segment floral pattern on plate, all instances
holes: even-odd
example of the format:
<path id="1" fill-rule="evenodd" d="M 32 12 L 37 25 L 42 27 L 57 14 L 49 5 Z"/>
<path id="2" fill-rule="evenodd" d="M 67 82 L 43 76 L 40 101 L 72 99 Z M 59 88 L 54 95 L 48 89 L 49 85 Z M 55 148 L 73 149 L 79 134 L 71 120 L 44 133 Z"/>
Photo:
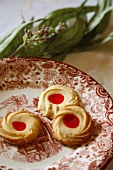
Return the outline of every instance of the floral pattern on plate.
<path id="1" fill-rule="evenodd" d="M 11 112 L 19 110 L 28 110 L 35 113 L 39 115 L 43 123 L 43 130 L 41 136 L 32 144 L 27 145 L 23 146 L 13 146 L 5 142 L 0 137 L 0 169 L 12 169 L 23 170 L 27 169 L 38 170 L 80 170 L 102 170 L 108 165 L 111 160 L 113 156 L 113 135 L 112 137 L 113 129 L 113 102 L 110 96 L 104 88 L 97 82 L 91 77 L 87 74 L 67 64 L 45 59 L 33 58 L 10 58 L 6 59 L 1 59 L 0 62 L 0 117 L 3 117 L 7 112 Z M 72 88 L 76 90 L 79 96 L 79 101 L 81 106 L 85 108 L 87 112 L 89 112 L 94 120 L 95 128 L 93 133 L 87 142 L 80 145 L 72 148 L 61 145 L 57 140 L 53 138 L 52 134 L 51 121 L 48 119 L 42 116 L 37 108 L 39 96 L 41 92 L 50 86 L 56 84 L 65 85 Z"/>

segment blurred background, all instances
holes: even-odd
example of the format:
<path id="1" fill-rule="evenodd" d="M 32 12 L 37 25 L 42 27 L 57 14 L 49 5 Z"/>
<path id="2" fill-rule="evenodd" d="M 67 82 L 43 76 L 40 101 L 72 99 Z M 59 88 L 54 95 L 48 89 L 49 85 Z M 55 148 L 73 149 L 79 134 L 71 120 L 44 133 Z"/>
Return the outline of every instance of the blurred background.
<path id="1" fill-rule="evenodd" d="M 16 27 L 25 20 L 26 22 L 30 20 L 33 16 L 36 19 L 42 18 L 50 12 L 54 10 L 59 8 L 70 7 L 75 7 L 80 5 L 83 1 L 81 0 L 0 0 L 0 36 L 1 36 L 12 28 Z M 113 99 L 113 41 L 110 41 L 110 42 L 102 46 L 95 49 L 84 52 L 80 52 L 68 54 L 64 60 L 64 62 L 74 66 L 85 72 L 89 74 L 101 84 L 108 92 L 111 96 Z M 108 167 L 107 166 L 106 170 L 112 170 L 113 168 L 113 160 Z M 113 19 L 112 17 L 108 29 L 112 29 L 113 31 Z M 88 0 L 87 4 L 94 4 L 98 1 L 94 0 Z"/>
<path id="2" fill-rule="evenodd" d="M 33 16 L 36 19 L 41 18 L 48 14 L 50 12 L 56 9 L 66 7 L 75 7 L 80 5 L 83 1 L 81 0 L 0 0 L 0 36 L 8 30 L 13 27 L 13 29 L 15 25 L 16 26 L 22 22 L 22 18 L 23 16 L 26 22 L 30 20 Z M 86 4 L 95 4 L 96 2 L 96 0 L 88 0 L 88 3 Z"/>

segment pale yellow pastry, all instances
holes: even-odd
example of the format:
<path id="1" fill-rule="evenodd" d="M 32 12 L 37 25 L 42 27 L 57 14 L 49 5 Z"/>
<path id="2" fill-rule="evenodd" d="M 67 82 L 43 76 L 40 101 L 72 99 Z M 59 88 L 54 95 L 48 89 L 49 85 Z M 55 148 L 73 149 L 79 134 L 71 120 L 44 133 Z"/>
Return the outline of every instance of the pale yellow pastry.
<path id="1" fill-rule="evenodd" d="M 54 117 L 61 108 L 65 106 L 69 106 L 78 105 L 78 98 L 77 94 L 75 90 L 66 86 L 56 85 L 52 85 L 54 86 L 51 86 L 44 91 L 42 93 L 39 97 L 38 108 L 43 115 L 51 119 L 55 118 Z"/>
<path id="2" fill-rule="evenodd" d="M 23 144 L 30 143 L 36 140 L 36 139 L 40 133 L 41 129 L 41 122 L 38 116 L 28 111 L 17 111 L 19 112 L 8 113 L 1 119 L 0 124 L 0 136 L 2 136 L 4 140 L 12 144 Z"/>
<path id="3" fill-rule="evenodd" d="M 55 138 L 63 144 L 69 146 L 73 146 L 79 144 L 81 144 L 87 140 L 92 132 L 93 128 L 93 121 L 89 113 L 88 114 L 85 110 L 78 106 L 68 106 L 70 107 L 65 107 L 59 111 L 52 121 L 53 135 Z"/>

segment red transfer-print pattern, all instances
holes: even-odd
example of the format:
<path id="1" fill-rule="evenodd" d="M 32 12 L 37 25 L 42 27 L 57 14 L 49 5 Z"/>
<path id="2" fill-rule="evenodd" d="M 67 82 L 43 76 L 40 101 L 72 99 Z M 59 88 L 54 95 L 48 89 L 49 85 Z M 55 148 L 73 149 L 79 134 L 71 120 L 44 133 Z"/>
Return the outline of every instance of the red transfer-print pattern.
<path id="1" fill-rule="evenodd" d="M 1 103 L 0 104 L 2 106 L 0 109 L 1 111 L 4 107 L 7 111 L 11 112 L 12 110 L 13 104 L 16 106 L 18 106 L 13 108 L 15 108 L 15 110 L 12 111 L 15 111 L 17 110 L 19 105 L 23 110 L 25 110 L 31 108 L 36 110 L 35 113 L 37 113 L 42 123 L 42 130 L 41 134 L 33 144 L 28 144 L 24 146 L 20 146 L 16 147 L 16 151 L 14 153 L 13 149 L 13 146 L 5 142 L 1 139 L 0 142 L 0 154 L 6 158 L 14 160 L 18 162 L 36 162 L 44 160 L 46 158 L 48 158 L 56 154 L 61 150 L 62 150 L 62 146 L 57 140 L 53 138 L 52 134 L 52 130 L 51 123 L 47 118 L 43 117 L 39 114 L 38 113 L 37 108 L 34 103 L 34 99 L 33 98 L 33 102 L 31 106 L 27 101 L 28 101 L 25 95 L 20 96 L 19 94 L 19 96 L 15 96 L 11 97 L 5 101 Z M 19 129 L 19 126 L 17 126 L 17 123 L 21 123 L 19 122 L 12 122 L 15 129 L 21 131 L 19 130 L 23 130 L 23 128 L 25 128 L 24 122 L 22 122 L 21 121 L 22 125 Z M 16 100 L 13 100 L 15 97 L 17 102 L 13 102 Z M 11 107 L 10 109 L 10 105 L 12 103 Z M 27 103 L 27 105 L 25 105 L 23 104 Z M 21 100 L 18 99 L 22 98 L 21 99 Z M 37 99 L 35 99 L 35 100 L 39 100 Z M 25 101 L 26 98 L 26 102 Z M 12 156 L 13 154 L 13 158 Z"/>
<path id="2" fill-rule="evenodd" d="M 23 146 L 16 147 L 15 149 L 9 144 L 0 139 L 0 156 L 4 157 L 9 160 L 12 159 L 17 162 L 39 162 L 51 157 L 62 151 L 63 147 L 58 141 L 54 139 L 52 135 L 51 122 L 47 119 L 41 116 L 37 110 L 38 102 L 38 96 L 31 96 L 30 101 L 26 94 L 26 90 L 29 86 L 29 88 L 43 91 L 48 87 L 55 84 L 65 85 L 72 88 L 76 90 L 80 97 L 80 105 L 84 107 L 91 115 L 93 119 L 95 127 L 94 131 L 89 140 L 81 146 L 77 146 L 73 149 L 70 149 L 70 151 L 66 156 L 64 152 L 64 154 L 59 161 L 55 159 L 54 163 L 49 166 L 47 170 L 62 170 L 66 169 L 71 170 L 75 169 L 78 170 L 91 169 L 95 170 L 97 169 L 101 170 L 105 168 L 112 158 L 113 154 L 112 128 L 113 122 L 113 102 L 106 90 L 101 87 L 95 80 L 85 73 L 71 66 L 66 64 L 44 59 L 30 58 L 26 59 L 20 58 L 4 59 L 0 60 L 0 92 L 10 90 L 12 91 L 16 89 L 25 89 L 25 93 L 11 96 L 6 99 L 0 101 L 0 114 L 4 108 L 7 112 L 11 111 L 15 111 L 19 109 L 24 110 L 29 109 L 33 110 L 37 114 L 38 114 L 43 123 L 43 132 L 39 138 L 37 138 L 36 142 L 32 144 Z M 33 168 L 33 170 L 43 170 L 43 168 Z M 6 167 L 1 165 L 0 169 L 6 169 Z M 28 102 L 32 101 L 32 103 Z M 20 167 L 21 170 L 23 169 Z"/>

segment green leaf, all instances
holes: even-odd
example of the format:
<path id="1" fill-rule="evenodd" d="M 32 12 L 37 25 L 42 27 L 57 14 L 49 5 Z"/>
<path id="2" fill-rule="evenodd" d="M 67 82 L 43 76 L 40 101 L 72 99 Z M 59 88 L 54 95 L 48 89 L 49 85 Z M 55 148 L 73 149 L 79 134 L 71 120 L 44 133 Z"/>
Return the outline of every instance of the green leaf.
<path id="1" fill-rule="evenodd" d="M 31 29 L 33 25 L 33 23 L 37 22 L 43 19 L 38 19 L 40 20 L 34 20 L 27 23 L 24 23 L 22 24 L 18 27 L 10 34 L 8 35 L 10 36 L 6 36 L 8 37 L 4 39 L 4 40 L 0 45 L 0 58 L 7 57 L 9 57 L 18 47 L 19 46 L 23 43 L 23 38 L 24 30 L 27 29 Z"/>
<path id="2" fill-rule="evenodd" d="M 102 1 L 97 0 L 97 4 L 89 6 L 87 4 L 88 0 L 84 0 L 82 4 L 78 7 L 62 8 L 51 12 L 46 16 L 42 19 L 35 20 L 29 21 L 31 22 L 21 24 L 18 28 L 11 32 L 0 40 L 1 44 L 0 45 L 0 57 L 8 57 L 12 56 L 19 57 L 17 56 L 26 57 L 31 57 L 35 56 L 45 58 L 49 58 L 60 61 L 65 57 L 65 55 L 73 51 L 83 51 L 101 44 L 113 39 L 113 33 L 107 34 L 106 37 L 97 39 L 106 29 L 110 20 L 111 12 L 113 9 L 112 0 L 100 0 Z M 36 22 L 40 22 L 38 26 L 38 30 L 33 33 L 30 29 L 33 29 L 33 24 Z M 94 13 L 89 20 L 88 15 Z M 25 33 L 25 29 L 27 30 Z"/>

